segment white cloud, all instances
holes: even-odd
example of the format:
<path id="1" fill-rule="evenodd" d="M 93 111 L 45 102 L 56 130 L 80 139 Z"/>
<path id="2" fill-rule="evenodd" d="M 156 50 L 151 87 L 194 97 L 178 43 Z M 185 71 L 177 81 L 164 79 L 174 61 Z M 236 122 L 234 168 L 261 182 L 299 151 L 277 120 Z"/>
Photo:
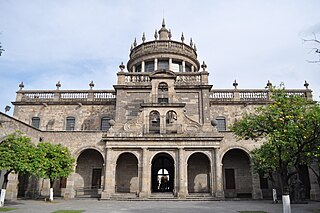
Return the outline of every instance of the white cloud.
<path id="1" fill-rule="evenodd" d="M 268 79 L 277 84 L 283 81 L 289 88 L 303 88 L 304 79 L 309 81 L 311 88 L 315 91 L 314 95 L 319 101 L 320 65 L 310 64 L 306 61 L 315 55 L 308 54 L 310 46 L 302 42 L 302 38 L 311 36 L 312 32 L 319 33 L 320 27 L 319 23 L 320 17 L 318 10 L 320 2 L 316 0 L 304 1 L 289 0 L 279 1 L 274 0 L 266 1 L 240 0 L 220 1 L 203 0 L 199 1 L 183 0 L 172 1 L 166 0 L 158 2 L 144 0 L 138 1 L 130 0 L 126 1 L 96 0 L 90 1 L 68 0 L 46 1 L 37 0 L 21 1 L 1 0 L 0 5 L 1 11 L 0 18 L 0 40 L 6 51 L 0 58 L 0 70 L 1 76 L 0 110 L 14 98 L 18 83 L 24 81 L 28 89 L 53 89 L 56 82 L 60 79 L 65 89 L 86 89 L 92 79 L 95 83 L 97 89 L 110 89 L 115 82 L 119 63 L 128 59 L 129 49 L 135 36 L 140 43 L 141 36 L 144 31 L 148 40 L 153 39 L 154 30 L 161 27 L 162 17 L 166 18 L 167 27 L 171 29 L 175 40 L 179 40 L 183 31 L 188 43 L 191 36 L 197 45 L 199 61 L 206 60 L 210 74 L 210 83 L 214 84 L 215 88 L 232 88 L 232 82 L 237 79 L 240 88 L 263 88 Z"/>

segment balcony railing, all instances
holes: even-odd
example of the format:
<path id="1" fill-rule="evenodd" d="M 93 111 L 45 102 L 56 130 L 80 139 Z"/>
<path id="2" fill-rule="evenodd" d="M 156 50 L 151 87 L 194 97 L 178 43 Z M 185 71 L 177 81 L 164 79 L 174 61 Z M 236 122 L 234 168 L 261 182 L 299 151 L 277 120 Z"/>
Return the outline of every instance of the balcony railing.
<path id="1" fill-rule="evenodd" d="M 44 103 L 57 102 L 73 102 L 77 103 L 94 102 L 104 102 L 115 101 L 116 95 L 114 90 L 42 90 L 21 90 L 17 92 L 17 97 L 16 102 Z"/>
<path id="2" fill-rule="evenodd" d="M 151 85 L 151 83 L 150 76 L 152 72 L 120 72 L 116 75 L 118 75 L 118 84 L 121 85 L 125 85 L 123 84 L 130 85 Z M 208 83 L 208 73 L 206 72 L 177 72 L 176 75 L 176 79 L 175 84 L 178 85 L 186 85 L 190 84 L 195 85 L 207 85 Z"/>
<path id="3" fill-rule="evenodd" d="M 271 101 L 271 97 L 272 93 L 270 90 L 262 89 L 235 89 L 237 90 L 231 89 L 213 89 L 210 93 L 210 101 L 213 102 L 266 102 Z M 286 91 L 290 96 L 292 95 L 304 97 L 308 99 L 312 99 L 312 91 L 308 89 L 287 89 Z"/>

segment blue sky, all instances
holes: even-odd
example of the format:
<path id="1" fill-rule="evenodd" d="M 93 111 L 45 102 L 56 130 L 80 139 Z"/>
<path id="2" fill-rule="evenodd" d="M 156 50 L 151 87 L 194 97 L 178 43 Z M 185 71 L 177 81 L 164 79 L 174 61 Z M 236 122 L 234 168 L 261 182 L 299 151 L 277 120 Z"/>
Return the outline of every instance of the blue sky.
<path id="1" fill-rule="evenodd" d="M 207 0 L 192 1 L 188 0 L 175 1 L 171 0 L 154 1 L 140 0 L 93 0 L 89 1 L 81 0 L 0 0 L 0 41 L 5 51 L 0 58 L 0 111 L 4 111 L 4 107 L 15 100 L 15 93 L 21 80 L 25 85 L 25 89 L 55 89 L 56 81 L 61 81 L 63 89 L 88 89 L 91 79 L 95 84 L 95 89 L 111 89 L 116 82 L 116 74 L 119 64 L 128 60 L 130 46 L 136 36 L 139 44 L 144 31 L 148 40 L 153 39 L 154 30 L 161 27 L 162 17 L 166 18 L 166 26 L 171 29 L 174 39 L 179 41 L 182 31 L 188 42 L 191 36 L 197 46 L 199 62 L 206 61 L 210 74 L 210 83 L 216 88 L 232 88 L 232 83 L 236 79 L 240 88 L 264 88 L 269 79 L 275 86 L 284 81 L 287 88 L 303 88 L 304 80 L 308 81 L 314 93 L 314 98 L 319 101 L 320 91 L 320 64 L 311 64 L 306 61 L 318 59 L 311 51 L 313 43 L 303 43 L 302 38 L 312 38 L 314 32 L 320 37 L 320 0 L 314 0 L 267 0 L 227 0 L 223 1 Z"/>

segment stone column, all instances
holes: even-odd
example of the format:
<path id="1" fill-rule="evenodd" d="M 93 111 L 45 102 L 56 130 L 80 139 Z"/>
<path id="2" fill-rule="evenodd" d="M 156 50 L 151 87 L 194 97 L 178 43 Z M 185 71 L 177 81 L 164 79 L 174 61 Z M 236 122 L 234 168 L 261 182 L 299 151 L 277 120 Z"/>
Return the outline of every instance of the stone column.
<path id="1" fill-rule="evenodd" d="M 141 192 L 139 193 L 139 197 L 142 198 L 148 198 L 148 197 L 150 194 L 150 178 L 149 157 L 149 152 L 147 148 L 143 148 L 142 151 L 142 172 L 141 177 L 142 175 L 141 182 Z"/>
<path id="2" fill-rule="evenodd" d="M 161 115 L 160 113 L 160 134 L 165 134 L 166 132 L 166 116 L 165 115 Z"/>
<path id="3" fill-rule="evenodd" d="M 112 152 L 111 148 L 106 148 L 105 168 L 104 183 L 104 189 L 102 193 L 101 194 L 101 199 L 110 199 L 111 195 L 114 194 L 115 190 L 115 172 L 113 167 L 112 156 Z"/>
<path id="4" fill-rule="evenodd" d="M 308 170 L 309 174 L 310 184 L 310 198 L 311 200 L 315 200 L 319 201 L 320 199 L 320 190 L 319 185 L 317 181 L 317 178 L 313 171 L 309 168 Z M 315 162 L 314 162 L 311 165 L 315 170 L 317 167 Z M 320 172 L 319 170 L 318 172 Z"/>
<path id="5" fill-rule="evenodd" d="M 185 61 L 182 61 L 182 72 L 186 72 L 185 67 Z"/>
<path id="6" fill-rule="evenodd" d="M 262 193 L 262 191 L 260 185 L 260 179 L 258 174 L 254 172 L 253 168 L 253 164 L 251 164 L 251 168 L 252 182 L 252 198 L 255 199 L 261 199 L 263 198 Z"/>
<path id="7" fill-rule="evenodd" d="M 154 70 L 157 70 L 158 68 L 158 59 L 156 57 L 154 60 Z"/>
<path id="8" fill-rule="evenodd" d="M 186 166 L 185 158 L 184 156 L 185 152 L 183 148 L 179 148 L 178 154 L 179 156 L 179 165 L 178 163 L 179 168 L 179 172 L 178 176 L 179 178 L 179 182 L 178 180 L 179 186 L 178 197 L 182 199 L 185 199 L 187 195 L 187 183 Z"/>
<path id="9" fill-rule="evenodd" d="M 141 64 L 141 72 L 145 72 L 145 61 L 142 61 Z"/>
<path id="10" fill-rule="evenodd" d="M 223 168 L 222 170 L 223 165 L 221 160 L 219 156 L 218 148 L 216 148 L 215 151 L 215 158 L 216 174 L 215 183 L 216 187 L 216 191 L 215 193 L 217 198 L 221 198 L 224 199 L 223 181 Z"/>
<path id="11" fill-rule="evenodd" d="M 195 66 L 191 65 L 191 72 L 194 72 L 194 67 Z"/>
<path id="12" fill-rule="evenodd" d="M 64 199 L 73 199 L 76 195 L 76 193 L 74 185 L 74 178 L 75 174 L 74 172 L 67 178 L 66 183 L 66 188 L 65 188 L 63 196 L 64 196 Z"/>
<path id="13" fill-rule="evenodd" d="M 215 196 L 216 190 L 216 176 L 217 178 L 216 171 L 216 152 L 214 148 L 211 152 L 211 157 L 210 174 L 211 174 L 210 177 L 210 187 L 211 191 L 210 192 L 212 196 Z"/>
<path id="14" fill-rule="evenodd" d="M 172 58 L 169 58 L 169 70 L 172 70 Z"/>

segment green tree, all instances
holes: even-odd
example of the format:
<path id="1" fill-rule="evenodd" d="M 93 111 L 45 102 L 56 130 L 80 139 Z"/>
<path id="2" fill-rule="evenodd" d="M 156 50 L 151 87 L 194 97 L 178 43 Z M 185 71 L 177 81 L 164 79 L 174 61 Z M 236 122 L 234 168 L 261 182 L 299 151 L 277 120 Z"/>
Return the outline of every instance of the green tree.
<path id="1" fill-rule="evenodd" d="M 300 165 L 307 165 L 312 161 L 319 150 L 320 142 L 320 107 L 319 103 L 314 102 L 303 97 L 290 95 L 283 88 L 273 90 L 273 102 L 265 106 L 257 108 L 254 113 L 244 115 L 242 119 L 235 123 L 231 128 L 239 139 L 250 139 L 257 140 L 263 138 L 266 140 L 260 148 L 256 149 L 252 152 L 255 171 L 261 171 L 270 173 L 275 172 L 279 175 L 283 195 L 289 195 L 289 181 L 292 176 L 298 173 Z"/>
<path id="2" fill-rule="evenodd" d="M 54 200 L 53 199 L 53 185 L 54 181 L 62 177 L 67 177 L 73 172 L 74 164 L 75 160 L 70 153 L 67 147 L 65 147 L 60 144 L 57 145 L 46 142 L 44 142 L 37 145 L 39 156 L 41 159 L 42 163 L 37 172 L 37 176 L 50 180 L 50 201 Z"/>
<path id="3" fill-rule="evenodd" d="M 6 189 L 8 181 L 8 177 L 11 172 L 22 173 L 32 173 L 35 169 L 39 167 L 40 163 L 37 152 L 36 148 L 29 137 L 23 136 L 21 132 L 17 132 L 7 136 L 0 144 L 0 171 L 4 171 L 4 181 L 2 185 L 0 204 L 0 208 L 4 205 L 4 201 Z"/>

